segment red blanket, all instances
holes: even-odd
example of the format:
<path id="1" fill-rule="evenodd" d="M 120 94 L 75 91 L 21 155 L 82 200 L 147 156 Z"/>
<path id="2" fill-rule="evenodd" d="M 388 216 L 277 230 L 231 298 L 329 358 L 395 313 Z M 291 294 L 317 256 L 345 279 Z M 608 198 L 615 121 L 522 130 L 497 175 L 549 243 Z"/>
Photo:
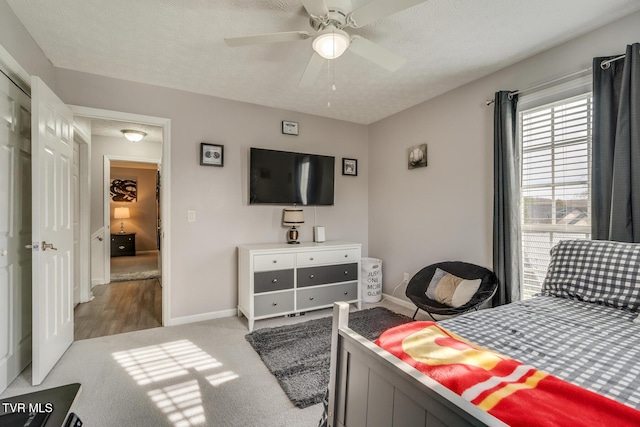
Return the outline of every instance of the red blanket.
<path id="1" fill-rule="evenodd" d="M 390 329 L 381 335 L 376 344 L 497 418 L 510 425 L 527 427 L 538 426 L 572 426 L 592 426 L 640 427 L 640 411 L 552 376 L 520 362 L 470 343 L 432 322 L 412 322 Z"/>

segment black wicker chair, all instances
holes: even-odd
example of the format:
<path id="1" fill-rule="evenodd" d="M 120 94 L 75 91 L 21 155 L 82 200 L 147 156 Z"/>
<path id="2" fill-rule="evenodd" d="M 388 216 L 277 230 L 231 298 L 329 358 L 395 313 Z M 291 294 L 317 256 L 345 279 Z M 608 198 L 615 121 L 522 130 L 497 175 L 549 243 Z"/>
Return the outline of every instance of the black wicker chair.
<path id="1" fill-rule="evenodd" d="M 408 298 L 415 304 L 417 308 L 413 316 L 413 320 L 421 308 L 424 311 L 435 321 L 434 314 L 447 316 L 461 314 L 478 308 L 493 297 L 497 289 L 498 283 L 496 275 L 491 271 L 483 267 L 468 263 L 457 261 L 449 261 L 434 264 L 424 268 L 414 275 L 408 284 L 405 293 Z M 469 302 L 459 307 L 453 307 L 442 304 L 427 297 L 426 292 L 428 286 L 437 268 L 438 268 L 459 277 L 466 279 L 482 279 L 479 289 Z"/>

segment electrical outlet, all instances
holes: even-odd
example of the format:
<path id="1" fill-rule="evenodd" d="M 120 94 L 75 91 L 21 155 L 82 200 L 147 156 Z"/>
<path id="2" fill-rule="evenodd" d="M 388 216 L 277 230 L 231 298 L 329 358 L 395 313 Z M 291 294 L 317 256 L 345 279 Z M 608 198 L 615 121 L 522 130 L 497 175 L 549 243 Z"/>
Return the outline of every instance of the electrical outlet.
<path id="1" fill-rule="evenodd" d="M 408 282 L 410 280 L 410 276 L 409 273 L 405 272 L 404 274 L 404 278 L 403 280 L 404 282 Z"/>

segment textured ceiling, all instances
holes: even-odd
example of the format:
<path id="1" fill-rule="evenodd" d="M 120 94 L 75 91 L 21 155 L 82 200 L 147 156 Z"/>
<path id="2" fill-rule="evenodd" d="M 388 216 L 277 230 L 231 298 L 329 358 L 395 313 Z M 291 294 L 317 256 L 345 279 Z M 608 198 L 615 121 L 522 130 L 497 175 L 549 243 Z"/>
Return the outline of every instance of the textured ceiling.
<path id="1" fill-rule="evenodd" d="M 10 6 L 53 64 L 58 67 L 174 88 L 236 100 L 366 124 L 374 122 L 556 45 L 640 9 L 640 2 L 635 0 L 431 0 L 349 33 L 363 36 L 406 58 L 408 62 L 396 73 L 389 72 L 348 51 L 324 70 L 312 87 L 298 88 L 298 82 L 312 54 L 311 40 L 231 48 L 224 43 L 223 38 L 263 33 L 302 30 L 312 32 L 307 15 L 298 0 L 7 0 Z M 329 91 L 329 80 L 335 81 L 337 91 Z M 353 8 L 368 2 L 352 0 Z"/>

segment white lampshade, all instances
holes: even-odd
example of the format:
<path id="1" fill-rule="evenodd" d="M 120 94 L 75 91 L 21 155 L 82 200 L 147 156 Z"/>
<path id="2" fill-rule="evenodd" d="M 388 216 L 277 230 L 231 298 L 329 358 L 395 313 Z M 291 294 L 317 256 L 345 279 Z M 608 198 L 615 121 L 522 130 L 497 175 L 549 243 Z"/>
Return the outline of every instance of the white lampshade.
<path id="1" fill-rule="evenodd" d="M 129 141 L 134 142 L 138 142 L 144 138 L 147 134 L 146 133 L 141 131 L 128 129 L 125 129 L 120 131 L 123 133 L 123 134 Z"/>
<path id="2" fill-rule="evenodd" d="M 114 218 L 117 219 L 126 219 L 130 218 L 130 215 L 129 208 L 125 207 L 116 207 L 114 211 Z"/>
<path id="3" fill-rule="evenodd" d="M 283 225 L 288 226 L 297 226 L 304 223 L 303 209 L 290 208 L 292 209 L 284 209 L 283 216 Z"/>
<path id="4" fill-rule="evenodd" d="M 320 32 L 315 38 L 312 43 L 313 49 L 321 56 L 326 59 L 335 59 L 341 56 L 346 51 L 350 44 L 350 39 L 347 33 L 330 25 Z"/>

